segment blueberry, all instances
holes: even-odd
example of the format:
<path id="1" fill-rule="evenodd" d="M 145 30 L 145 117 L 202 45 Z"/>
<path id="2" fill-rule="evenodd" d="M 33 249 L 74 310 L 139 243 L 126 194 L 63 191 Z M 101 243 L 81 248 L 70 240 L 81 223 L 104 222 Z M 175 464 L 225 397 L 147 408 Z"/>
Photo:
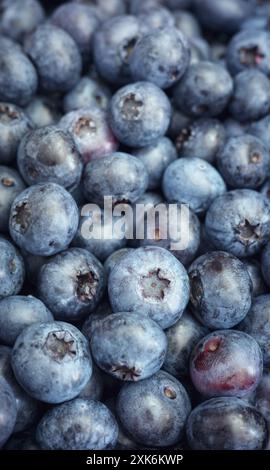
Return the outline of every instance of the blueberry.
<path id="1" fill-rule="evenodd" d="M 233 91 L 233 82 L 231 77 L 225 68 L 221 65 L 206 61 L 201 61 L 190 66 L 184 76 L 176 86 L 174 90 L 174 100 L 176 107 L 194 117 L 211 116 L 217 116 L 222 113 L 228 103 Z"/>
<path id="2" fill-rule="evenodd" d="M 0 36 L 0 60 L 1 64 L 0 77 L 0 101 L 11 103 L 21 106 L 27 105 L 36 92 L 38 84 L 37 74 L 35 68 L 28 58 L 23 52 L 21 48 L 13 41 Z"/>
<path id="3" fill-rule="evenodd" d="M 150 378 L 142 382 L 127 384 L 123 386 L 118 396 L 117 403 L 117 413 L 124 428 L 133 439 L 142 445 L 160 447 L 167 447 L 175 444 L 179 441 L 183 434 L 187 418 L 191 410 L 191 406 L 189 398 L 185 389 L 179 381 L 166 372 L 161 371 Z"/>
<path id="4" fill-rule="evenodd" d="M 142 34 L 141 29 L 141 23 L 137 17 L 130 15 L 124 15 L 106 20 L 97 31 L 94 38 L 94 58 L 97 69 L 102 78 L 113 84 L 124 85 L 130 81 L 130 70 L 129 59 L 136 43 Z"/>
<path id="5" fill-rule="evenodd" d="M 77 205 L 70 194 L 62 187 L 53 183 L 41 183 L 30 187 L 18 195 L 14 201 L 11 208 L 9 225 L 10 229 L 10 233 L 14 240 L 20 247 L 33 254 L 44 256 L 49 256 L 59 252 L 68 247 L 76 233 L 79 218 Z"/>
<path id="6" fill-rule="evenodd" d="M 185 311 L 179 321 L 174 325 L 166 330 L 166 334 L 168 343 L 167 351 L 163 367 L 165 370 L 176 377 L 179 377 L 188 375 L 190 354 L 200 339 L 204 337 L 207 333 L 207 329 L 203 326 L 193 317 L 189 311 Z"/>
<path id="7" fill-rule="evenodd" d="M 104 387 L 102 375 L 99 369 L 95 366 L 94 365 L 91 377 L 88 381 L 84 388 L 83 388 L 78 396 L 80 398 L 88 399 L 98 401 L 102 398 L 103 394 Z"/>
<path id="8" fill-rule="evenodd" d="M 62 322 L 47 322 L 43 323 L 35 323 L 24 329 L 17 339 L 12 352 L 12 367 L 17 380 L 29 395 L 39 400 L 49 403 L 60 403 L 71 399 L 77 396 L 87 383 L 92 373 L 92 365 L 91 358 L 86 338 L 81 333 L 78 329 L 70 324 Z"/>
<path id="9" fill-rule="evenodd" d="M 242 135 L 245 134 L 247 128 L 247 124 L 241 123 L 238 121 L 230 117 L 225 120 L 224 123 L 225 130 L 228 137 L 237 137 Z M 253 134 L 250 129 L 249 133 L 252 134 Z"/>
<path id="10" fill-rule="evenodd" d="M 0 236 L 0 264 L 1 268 L 0 273 L 0 299 L 19 293 L 23 285 L 25 274 L 25 269 L 23 259 L 19 252 L 17 250 L 9 241 L 4 238 Z"/>
<path id="11" fill-rule="evenodd" d="M 108 124 L 106 113 L 97 108 L 91 107 L 72 111 L 63 116 L 59 124 L 66 131 L 70 132 L 85 163 L 89 162 L 90 160 L 99 158 L 109 154 L 117 150 L 118 144 Z"/>
<path id="12" fill-rule="evenodd" d="M 109 275 L 115 266 L 119 263 L 121 259 L 129 253 L 133 251 L 134 249 L 129 247 L 125 247 L 115 251 L 109 256 L 107 258 L 104 263 L 104 267 L 107 274 L 108 275 Z"/>
<path id="13" fill-rule="evenodd" d="M 134 311 L 144 315 L 148 315 L 151 319 L 155 321 L 163 328 L 167 328 L 176 322 L 181 316 L 188 302 L 189 296 L 189 285 L 187 273 L 183 266 L 173 255 L 163 248 L 150 246 L 140 248 L 130 253 L 119 261 L 112 271 L 109 277 L 108 286 L 109 297 L 114 312 L 129 311 Z"/>
<path id="14" fill-rule="evenodd" d="M 245 19 L 246 19 L 252 14 L 253 10 L 252 2 L 244 0 L 219 0 L 218 2 L 215 0 L 193 0 L 193 4 L 195 12 L 202 25 L 214 31 L 220 32 L 221 30 L 226 33 L 232 33 L 238 30 Z"/>
<path id="15" fill-rule="evenodd" d="M 254 395 L 253 399 L 254 405 L 258 411 L 260 411 L 267 421 L 269 427 L 270 417 L 270 380 L 269 369 L 265 369 L 262 379 L 255 392 Z M 268 444 L 268 449 L 269 447 L 269 442 Z"/>
<path id="16" fill-rule="evenodd" d="M 270 286 L 270 242 L 268 242 L 262 254 L 261 263 L 261 267 L 263 276 L 266 283 L 269 288 Z"/>
<path id="17" fill-rule="evenodd" d="M 170 214 L 170 206 L 167 204 L 162 204 L 159 207 L 166 207 L 170 218 L 168 227 L 168 222 L 167 217 L 164 218 L 159 215 L 158 207 L 153 208 L 154 214 L 154 221 L 151 215 L 151 210 L 147 212 L 144 223 L 145 231 L 143 240 L 139 240 L 139 246 L 157 246 L 168 250 L 182 263 L 186 266 L 193 260 L 198 250 L 200 242 L 200 223 L 198 218 L 187 205 L 184 211 L 180 203 L 176 208 L 177 213 L 174 213 L 173 218 Z M 176 245 L 174 249 L 173 245 Z"/>
<path id="18" fill-rule="evenodd" d="M 192 122 L 191 124 L 184 127 L 180 130 L 176 137 L 176 147 L 180 157 L 197 157 L 205 160 L 211 163 L 215 160 L 218 151 L 222 148 L 225 143 L 226 133 L 223 124 L 216 119 L 201 118 Z"/>
<path id="19" fill-rule="evenodd" d="M 98 258 L 99 260 L 103 261 L 116 250 L 125 247 L 127 242 L 125 237 L 122 238 L 118 236 L 116 224 L 119 224 L 119 217 L 115 216 L 109 217 L 104 216 L 104 211 L 99 208 L 89 210 L 86 215 L 84 209 L 82 209 L 78 230 L 72 244 L 73 246 L 83 248 L 87 250 Z"/>
<path id="20" fill-rule="evenodd" d="M 41 322 L 52 321 L 53 317 L 51 313 L 39 299 L 29 295 L 30 296 L 10 296 L 5 298 L 0 301 L 0 341 L 6 345 L 13 346 L 17 338 L 24 328 L 34 323 Z"/>
<path id="21" fill-rule="evenodd" d="M 257 120 L 268 114 L 270 107 L 270 80 L 265 74 L 255 69 L 248 69 L 237 74 L 234 80 L 234 91 L 229 108 L 230 112 L 234 118 L 241 122 Z"/>
<path id="22" fill-rule="evenodd" d="M 130 66 L 132 77 L 135 81 L 140 81 L 147 80 L 162 88 L 168 88 L 177 82 L 184 75 L 189 63 L 189 53 L 188 44 L 186 39 L 181 32 L 176 29 L 168 26 L 167 28 L 154 30 L 140 38 L 136 44 L 130 58 Z M 167 53 L 170 49 L 170 54 Z"/>
<path id="23" fill-rule="evenodd" d="M 255 136 L 244 134 L 244 135 L 229 138 L 224 146 L 220 151 L 217 158 L 218 167 L 225 180 L 231 187 L 255 189 L 261 186 L 270 170 L 270 154 L 268 149 L 264 143 Z"/>
<path id="24" fill-rule="evenodd" d="M 249 259 L 244 259 L 242 260 L 247 269 L 252 282 L 252 293 L 254 297 L 264 294 L 267 292 L 267 288 L 264 282 L 261 269 L 261 265 L 260 264 L 256 259 L 248 258 Z"/>
<path id="25" fill-rule="evenodd" d="M 270 67 L 269 63 L 270 55 L 269 49 L 270 41 L 270 34 L 268 31 L 248 30 L 244 30 L 233 36 L 227 47 L 226 56 L 227 66 L 232 74 L 234 75 L 247 69 L 256 69 L 270 76 Z"/>
<path id="26" fill-rule="evenodd" d="M 85 63 L 89 63 L 92 53 L 93 39 L 94 33 L 99 26 L 100 22 L 100 19 L 96 10 L 87 5 L 78 4 L 70 2 L 70 3 L 61 5 L 53 11 L 51 19 L 52 24 L 66 31 L 73 38 L 79 49 Z"/>
<path id="27" fill-rule="evenodd" d="M 202 61 L 210 61 L 211 59 L 211 51 L 208 42 L 202 38 L 194 37 L 196 38 L 189 39 L 190 59 L 190 65 L 197 64 Z"/>
<path id="28" fill-rule="evenodd" d="M 16 402 L 17 414 L 13 432 L 17 433 L 23 431 L 24 431 L 34 425 L 37 420 L 39 419 L 40 413 L 42 410 L 38 401 L 28 395 L 18 383 L 13 373 L 11 366 L 11 359 L 12 349 L 8 347 L 4 346 L 0 346 L 0 380 L 5 379 L 9 385 L 13 393 Z"/>
<path id="29" fill-rule="evenodd" d="M 192 39 L 196 37 L 200 38 L 201 36 L 201 28 L 199 23 L 195 15 L 188 11 L 180 9 L 175 9 L 177 10 L 173 12 L 173 14 L 175 21 L 175 27 L 181 31 L 188 39 Z"/>
<path id="30" fill-rule="evenodd" d="M 269 367 L 270 365 L 270 349 L 269 338 L 270 316 L 270 295 L 260 295 L 253 300 L 252 305 L 247 315 L 238 327 L 240 330 L 245 332 L 251 336 L 257 341 L 263 352 L 263 356 L 264 366 Z"/>
<path id="31" fill-rule="evenodd" d="M 165 334 L 162 330 L 154 321 L 139 313 L 122 312 L 113 314 L 108 316 L 96 323 L 92 330 L 89 340 L 93 357 L 97 365 L 103 370 L 114 377 L 126 381 L 139 381 L 151 376 L 159 370 L 163 364 L 166 352 L 167 342 Z"/>
<path id="32" fill-rule="evenodd" d="M 145 165 L 138 159 L 126 153 L 115 152 L 101 159 L 94 160 L 88 163 L 85 169 L 83 177 L 83 184 L 85 196 L 89 202 L 99 204 L 101 207 L 104 203 L 104 197 L 112 197 L 112 204 L 129 202 L 133 203 L 144 193 L 148 185 L 148 174 Z"/>
<path id="33" fill-rule="evenodd" d="M 175 147 L 171 141 L 171 140 L 166 137 L 162 137 L 157 139 L 153 144 L 143 148 L 133 150 L 132 154 L 137 157 L 143 162 L 146 167 L 149 177 L 148 190 L 157 189 L 161 186 L 160 185 L 164 171 L 169 164 L 177 158 L 177 153 Z"/>
<path id="34" fill-rule="evenodd" d="M 0 407 L 1 411 L 0 434 L 0 448 L 2 447 L 12 433 L 14 428 L 17 412 L 16 403 L 14 395 L 9 385 L 4 379 L 0 378 Z"/>
<path id="35" fill-rule="evenodd" d="M 78 398 L 71 401 L 55 407 L 48 411 L 43 417 L 37 428 L 36 438 L 42 449 L 51 450 L 103 450 L 113 449 L 117 441 L 118 431 L 117 423 L 114 417 L 105 405 L 97 401 Z"/>
<path id="36" fill-rule="evenodd" d="M 129 146 L 138 147 L 143 147 L 151 144 L 157 139 L 165 134 L 168 129 L 171 116 L 171 106 L 167 97 L 163 91 L 154 84 L 146 82 L 138 82 L 126 86 L 118 90 L 114 95 L 110 104 L 109 117 L 111 126 L 114 133 L 121 143 Z"/>
<path id="37" fill-rule="evenodd" d="M 58 101 L 55 97 L 53 99 L 47 96 L 42 96 L 40 95 L 33 98 L 25 109 L 25 112 L 37 128 L 52 125 L 57 123 L 61 117 L 60 106 Z"/>
<path id="38" fill-rule="evenodd" d="M 37 69 L 40 87 L 45 91 L 50 93 L 57 92 L 62 93 L 71 89 L 76 84 L 79 79 L 81 71 L 81 57 L 76 44 L 70 35 L 63 30 L 55 26 L 48 24 L 42 24 L 31 34 L 27 38 L 25 42 L 25 51 L 30 57 Z"/>
<path id="39" fill-rule="evenodd" d="M 85 4 L 96 7 L 102 19 L 106 19 L 115 16 L 121 15 L 125 13 L 126 11 L 126 4 L 124 0 L 110 0 L 108 3 L 108 0 L 72 0 L 80 3 Z"/>
<path id="40" fill-rule="evenodd" d="M 38 288 L 39 296 L 57 319 L 61 319 L 69 321 L 75 321 L 86 315 L 95 309 L 102 297 L 104 291 L 105 283 L 104 269 L 100 262 L 90 253 L 87 250 L 79 248 L 73 248 L 59 254 L 51 259 L 41 267 L 38 278 Z"/>
<path id="41" fill-rule="evenodd" d="M 206 211 L 212 202 L 219 196 L 226 192 L 226 186 L 221 176 L 214 167 L 204 160 L 194 157 L 189 158 L 180 158 L 170 164 L 165 171 L 162 184 L 163 191 L 167 201 L 171 203 L 183 203 L 188 204 L 191 209 L 196 213 L 200 213 Z"/>
<path id="42" fill-rule="evenodd" d="M 82 175 L 83 165 L 81 158 L 71 134 L 56 126 L 46 126 L 28 133 L 21 141 L 18 151 L 17 158 L 17 164 L 21 174 L 26 182 L 30 185 L 46 182 L 56 183 L 68 189 L 78 186 Z"/>
<path id="43" fill-rule="evenodd" d="M 82 332 L 86 337 L 91 338 L 93 332 L 97 325 L 105 318 L 113 313 L 110 305 L 107 301 L 103 301 L 98 305 L 94 312 L 90 313 L 90 315 L 86 319 L 82 326 Z M 111 379 L 112 377 L 106 376 Z"/>
<path id="44" fill-rule="evenodd" d="M 143 34 L 150 34 L 156 30 L 160 29 L 161 30 L 166 28 L 170 29 L 174 29 L 175 20 L 172 13 L 166 8 L 158 5 L 154 2 L 153 6 L 149 6 L 146 1 L 143 10 L 139 13 L 137 17 L 141 22 L 141 29 Z M 169 60 L 167 55 L 165 60 Z"/>
<path id="45" fill-rule="evenodd" d="M 231 328 L 239 323 L 244 319 L 250 309 L 252 298 L 252 283 L 246 266 L 234 256 L 228 253 L 220 251 L 215 251 L 207 254 L 200 257 L 193 262 L 189 268 L 189 273 L 191 292 L 190 298 L 193 311 L 196 317 L 206 326 L 212 329 Z"/>
<path id="46" fill-rule="evenodd" d="M 254 135 L 264 142 L 270 152 L 270 140 L 269 136 L 270 126 L 270 116 L 267 116 L 257 121 L 252 123 L 248 129 L 248 132 L 253 135 Z"/>
<path id="47" fill-rule="evenodd" d="M 110 90 L 100 81 L 95 80 L 87 76 L 83 76 L 74 88 L 67 93 L 63 99 L 63 106 L 66 113 L 86 107 L 91 108 L 96 107 L 104 111 L 108 108 L 111 95 Z"/>
<path id="48" fill-rule="evenodd" d="M 193 382 L 198 391 L 206 397 L 224 396 L 235 396 L 242 397 L 255 390 L 261 379 L 262 374 L 263 362 L 262 352 L 257 342 L 249 335 L 241 331 L 229 330 L 220 330 L 212 333 L 200 340 L 191 355 L 190 364 L 190 375 Z"/>
<path id="49" fill-rule="evenodd" d="M 243 257 L 254 255 L 259 252 L 269 239 L 270 235 L 270 208 L 268 202 L 265 197 L 256 191 L 245 189 L 241 189 L 228 192 L 216 198 L 210 207 L 206 215 L 205 226 L 207 236 L 212 244 L 218 249 L 230 252 L 236 256 Z"/>
<path id="50" fill-rule="evenodd" d="M 21 193 L 25 189 L 25 185 L 19 173 L 15 170 L 9 167 L 0 165 L 0 228 L 0 232 L 4 232 L 8 231 L 10 209 L 13 202 L 17 195 Z"/>
<path id="51" fill-rule="evenodd" d="M 0 105 L 0 163 L 8 164 L 8 165 L 12 163 L 16 156 L 17 149 L 20 141 L 27 132 L 31 130 L 32 124 L 26 115 L 23 110 L 12 104 L 2 102 Z"/>
<path id="52" fill-rule="evenodd" d="M 209 400 L 196 407 L 191 413 L 188 419 L 187 428 L 187 435 L 189 444 L 193 450 L 259 450 L 263 449 L 266 443 L 268 433 L 266 423 L 261 413 L 245 401 L 238 398 L 228 397 L 222 397 Z"/>
<path id="53" fill-rule="evenodd" d="M 45 20 L 45 13 L 39 0 L 5 0 L 1 2 L 1 17 L 0 26 L 2 34 L 6 35 L 14 40 L 21 41 L 41 23 Z"/>

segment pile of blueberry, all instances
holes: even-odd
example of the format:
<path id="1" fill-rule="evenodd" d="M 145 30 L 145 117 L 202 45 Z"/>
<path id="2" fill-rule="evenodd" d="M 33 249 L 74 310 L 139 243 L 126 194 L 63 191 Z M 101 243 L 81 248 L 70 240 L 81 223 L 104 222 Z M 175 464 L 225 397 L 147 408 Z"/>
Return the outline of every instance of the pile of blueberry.
<path id="1" fill-rule="evenodd" d="M 114 449 L 270 450 L 270 219 L 270 0 L 81 0 L 50 2 L 35 0 L 0 0 L 0 447 L 4 449 L 93 450 Z M 188 217 L 181 218 L 181 232 L 190 234 L 184 249 L 170 249 L 175 236 L 162 237 L 162 225 L 136 239 L 83 236 L 83 226 L 101 215 L 102 231 L 108 230 L 103 198 L 111 197 L 114 208 L 128 206 L 135 212 L 138 203 L 151 207 L 175 205 L 179 213 L 188 205 Z M 96 205 L 90 214 L 82 210 L 88 202 Z"/>

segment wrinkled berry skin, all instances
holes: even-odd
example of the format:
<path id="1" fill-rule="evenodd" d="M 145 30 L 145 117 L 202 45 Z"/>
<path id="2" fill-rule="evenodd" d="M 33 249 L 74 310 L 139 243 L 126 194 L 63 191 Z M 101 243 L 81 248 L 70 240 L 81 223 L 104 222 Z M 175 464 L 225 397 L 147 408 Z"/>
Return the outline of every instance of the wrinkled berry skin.
<path id="1" fill-rule="evenodd" d="M 244 20 L 248 18 L 252 14 L 253 8 L 252 2 L 241 0 L 219 0 L 218 2 L 215 0 L 193 0 L 194 11 L 201 23 L 206 27 L 214 31 L 223 31 L 229 33 L 234 33 L 240 28 Z"/>
<path id="2" fill-rule="evenodd" d="M 107 316 L 96 324 L 93 328 L 92 333 L 89 339 L 93 357 L 97 365 L 107 373 L 123 381 L 137 381 L 145 379 L 151 376 L 159 370 L 163 364 L 166 352 L 167 342 L 165 334 L 159 326 L 153 321 L 140 313 L 122 312 Z"/>
<path id="3" fill-rule="evenodd" d="M 160 186 L 163 174 L 168 165 L 177 158 L 177 154 L 176 149 L 171 140 L 166 137 L 161 137 L 155 142 L 151 145 L 144 148 L 138 149 L 134 149 L 132 152 L 133 155 L 137 157 L 143 162 L 146 167 L 149 177 L 148 188 L 149 190 L 158 189 Z"/>
<path id="4" fill-rule="evenodd" d="M 0 232 L 7 232 L 9 224 L 9 215 L 12 204 L 17 195 L 21 193 L 25 189 L 25 185 L 20 175 L 17 171 L 12 168 L 5 166 L 0 166 Z"/>
<path id="5" fill-rule="evenodd" d="M 59 252 L 67 248 L 75 235 L 78 226 L 79 218 L 77 205 L 71 195 L 60 185 L 53 183 L 41 183 L 28 188 L 17 196 L 12 205 L 10 215 L 9 225 L 10 233 L 17 245 L 34 255 L 50 256 Z"/>
<path id="6" fill-rule="evenodd" d="M 78 47 L 84 62 L 88 63 L 92 54 L 92 46 L 94 33 L 100 24 L 100 20 L 98 16 L 98 12 L 93 8 L 91 8 L 87 5 L 76 4 L 71 2 L 60 6 L 53 12 L 51 19 L 52 24 L 66 31 L 74 40 Z"/>
<path id="7" fill-rule="evenodd" d="M 115 229 L 115 224 L 119 223 L 119 218 L 118 216 L 107 219 L 104 215 L 104 211 L 100 210 L 100 206 L 87 211 L 82 208 L 78 230 L 72 243 L 72 246 L 86 249 L 101 261 L 103 261 L 117 250 L 124 247 L 128 243 L 125 237 L 122 238 L 118 237 L 118 233 Z M 91 231 L 98 227 L 100 222 L 101 224 L 100 229 L 95 237 Z"/>
<path id="8" fill-rule="evenodd" d="M 130 253 L 119 261 L 109 276 L 108 285 L 109 298 L 114 312 L 129 311 L 148 316 L 159 324 L 164 329 L 174 324 L 181 316 L 189 300 L 189 282 L 186 270 L 183 266 L 173 255 L 163 248 L 150 246 L 140 248 Z"/>
<path id="9" fill-rule="evenodd" d="M 141 35 L 141 25 L 139 20 L 137 17 L 130 15 L 123 15 L 115 18 L 108 19 L 97 31 L 94 38 L 94 58 L 97 69 L 102 78 L 113 84 L 124 85 L 131 81 L 129 59 L 135 45 Z"/>
<path id="10" fill-rule="evenodd" d="M 24 431 L 34 425 L 39 418 L 42 411 L 42 407 L 38 401 L 28 395 L 25 391 L 19 384 L 16 379 L 12 370 L 11 363 L 11 357 L 12 349 L 6 346 L 0 346 L 0 378 L 5 379 L 8 383 L 14 395 L 16 403 L 17 413 L 16 420 L 14 428 L 14 432 L 16 433 Z"/>
<path id="11" fill-rule="evenodd" d="M 109 121 L 113 132 L 119 141 L 123 144 L 133 147 L 143 147 L 151 144 L 157 139 L 165 134 L 168 129 L 171 117 L 171 106 L 167 97 L 163 91 L 154 84 L 147 82 L 139 82 L 131 84 L 119 89 L 112 98 L 109 109 Z"/>
<path id="12" fill-rule="evenodd" d="M 164 248 L 172 253 L 184 266 L 188 266 L 194 258 L 199 248 L 201 231 L 200 222 L 198 218 L 187 205 L 185 207 L 185 211 L 183 211 L 183 205 L 177 204 L 175 215 L 169 219 L 170 224 L 168 228 L 167 217 L 163 220 L 159 218 L 159 213 L 155 211 L 155 219 L 153 223 L 151 219 L 146 218 L 151 215 L 151 210 L 147 211 L 145 223 L 144 238 L 139 241 L 139 246 L 156 246 L 162 248 Z M 170 209 L 169 205 L 162 203 L 161 207 L 166 207 L 169 214 Z M 186 243 L 181 246 L 180 245 L 185 239 Z M 179 243 L 179 248 L 173 246 Z M 158 207 L 153 207 L 154 212 Z"/>
<path id="13" fill-rule="evenodd" d="M 36 92 L 38 84 L 38 80 L 36 71 L 33 65 L 26 55 L 23 52 L 20 46 L 14 42 L 1 36 L 0 39 L 0 59 L 1 63 L 0 78 L 0 100 L 9 103 L 13 103 L 19 106 L 24 106 L 28 104 Z"/>
<path id="14" fill-rule="evenodd" d="M 69 91 L 77 82 L 80 77 L 81 69 L 82 65 L 80 53 L 76 44 L 70 35 L 63 30 L 55 26 L 48 24 L 42 24 L 30 35 L 27 38 L 25 42 L 25 50 L 33 62 L 37 69 L 39 80 L 39 84 L 42 89 L 47 92 L 53 93 Z M 61 55 L 61 60 L 58 59 Z"/>
<path id="15" fill-rule="evenodd" d="M 103 267 L 96 257 L 86 250 L 79 248 L 72 248 L 52 258 L 45 264 L 41 267 L 38 278 L 38 290 L 40 298 L 50 310 L 57 319 L 72 321 L 78 320 L 95 309 L 102 297 L 105 285 L 105 279 Z"/>
<path id="16" fill-rule="evenodd" d="M 226 52 L 226 61 L 229 71 L 234 75 L 247 69 L 254 69 L 262 72 L 269 76 L 270 74 L 270 67 L 269 63 L 270 55 L 270 35 L 269 31 L 247 30 L 243 30 L 234 36 L 229 43 Z"/>
<path id="17" fill-rule="evenodd" d="M 263 278 L 261 267 L 261 263 L 260 263 L 255 259 L 250 258 L 248 259 L 243 259 L 242 261 L 245 265 L 247 269 L 252 282 L 252 291 L 253 297 L 254 297 L 267 293 L 267 288 Z"/>
<path id="18" fill-rule="evenodd" d="M 23 259 L 19 252 L 17 250 L 9 241 L 4 238 L 0 236 L 0 264 L 1 268 L 0 273 L 0 299 L 19 293 L 23 285 L 25 274 L 25 269 Z"/>
<path id="19" fill-rule="evenodd" d="M 22 140 L 19 147 L 17 157 L 17 162 L 20 172 L 27 184 L 32 185 L 39 183 L 48 182 L 56 183 L 68 189 L 78 186 L 81 178 L 83 166 L 81 158 L 71 134 L 55 126 L 46 126 L 28 133 Z"/>
<path id="20" fill-rule="evenodd" d="M 165 89 L 170 87 L 178 81 L 184 75 L 189 63 L 189 47 L 186 38 L 176 28 L 170 27 L 166 28 L 153 30 L 138 40 L 130 57 L 130 66 L 132 77 L 134 81 L 142 81 L 146 80 L 155 84 L 161 88 Z"/>
<path id="21" fill-rule="evenodd" d="M 20 142 L 23 137 L 26 133 L 32 129 L 32 124 L 23 110 L 13 104 L 0 102 L 0 163 L 6 164 L 8 165 L 12 163 L 16 156 L 17 149 Z"/>
<path id="22" fill-rule="evenodd" d="M 238 325 L 238 329 L 245 332 L 254 338 L 258 343 L 262 350 L 263 354 L 263 360 L 265 368 L 270 366 L 270 348 L 269 339 L 270 317 L 270 295 L 262 295 L 257 297 L 253 300 L 252 305 L 247 315 L 242 322 Z"/>
<path id="23" fill-rule="evenodd" d="M 17 338 L 24 328 L 25 328 L 33 323 L 42 322 L 53 321 L 53 317 L 51 313 L 39 299 L 29 295 L 30 296 L 10 296 L 5 298 L 0 301 L 0 342 L 12 346 L 13 346 Z"/>
<path id="24" fill-rule="evenodd" d="M 226 133 L 223 124 L 216 119 L 202 118 L 192 122 L 189 126 L 182 128 L 176 137 L 176 147 L 179 157 L 197 157 L 212 163 L 215 159 L 218 152 L 223 146 L 225 143 Z"/>
<path id="25" fill-rule="evenodd" d="M 194 117 L 198 117 L 207 116 L 205 117 L 217 116 L 224 110 L 233 92 L 233 81 L 229 74 L 224 67 L 216 63 L 205 61 L 201 61 L 190 66 L 184 76 L 176 86 L 174 92 L 174 100 L 176 107 Z"/>
<path id="26" fill-rule="evenodd" d="M 213 201 L 219 196 L 226 192 L 226 186 L 224 181 L 221 176 L 213 166 L 206 161 L 195 157 L 191 158 L 180 158 L 170 164 L 167 168 L 164 173 L 162 184 L 163 192 L 167 201 L 171 203 L 181 203 L 188 204 L 191 209 L 196 213 L 200 213 L 206 211 Z"/>
<path id="27" fill-rule="evenodd" d="M 190 361 L 190 375 L 193 383 L 198 391 L 206 397 L 225 396 L 235 396 L 242 397 L 255 390 L 261 379 L 263 366 L 263 359 L 262 352 L 257 342 L 252 337 L 245 333 L 234 330 L 220 330 L 212 333 L 202 339 L 193 350 Z"/>
<path id="28" fill-rule="evenodd" d="M 270 235 L 270 210 L 268 202 L 266 198 L 256 191 L 245 189 L 230 191 L 216 198 L 208 210 L 205 223 L 206 233 L 211 243 L 218 249 L 230 252 L 236 256 L 241 257 L 251 256 L 259 252 L 269 239 Z"/>
<path id="29" fill-rule="evenodd" d="M 53 408 L 46 413 L 38 425 L 36 433 L 36 438 L 42 449 L 47 450 L 105 450 L 113 449 L 117 441 L 118 433 L 118 425 L 113 415 L 105 405 L 99 402 L 92 400 L 78 398 Z"/>
<path id="30" fill-rule="evenodd" d="M 46 322 L 44 323 L 35 323 L 24 329 L 17 339 L 13 349 L 11 362 L 14 373 L 19 383 L 29 395 L 41 401 L 49 403 L 60 403 L 71 399 L 77 396 L 87 383 L 92 373 L 92 363 L 87 341 L 77 328 L 70 324 L 62 322 Z"/>
<path id="31" fill-rule="evenodd" d="M 142 382 L 127 384 L 122 387 L 117 399 L 117 413 L 124 428 L 133 439 L 137 442 L 147 446 L 162 447 L 166 447 L 176 444 L 181 438 L 183 434 L 187 418 L 191 410 L 191 406 L 189 398 L 185 389 L 179 381 L 169 374 L 163 371 L 158 372 L 158 373 Z"/>
<path id="32" fill-rule="evenodd" d="M 235 76 L 234 83 L 234 91 L 229 108 L 230 112 L 234 118 L 241 122 L 254 121 L 263 117 L 270 111 L 270 81 L 266 75 L 258 70 L 250 69 L 247 69 Z"/>
<path id="33" fill-rule="evenodd" d="M 45 20 L 45 13 L 39 0 L 5 0 L 1 2 L 1 18 L 0 25 L 1 33 L 17 41 L 21 41 L 41 23 Z"/>
<path id="34" fill-rule="evenodd" d="M 13 431 L 16 419 L 17 411 L 16 403 L 14 395 L 9 385 L 4 379 L 0 378 L 0 407 L 1 411 L 0 430 L 0 449 L 4 445 Z"/>
<path id="35" fill-rule="evenodd" d="M 252 283 L 247 268 L 242 262 L 232 255 L 228 253 L 220 251 L 213 251 L 202 256 L 195 260 L 189 268 L 189 275 L 191 291 L 190 299 L 193 311 L 196 317 L 206 326 L 212 329 L 231 328 L 239 323 L 244 319 L 250 309 L 252 298 Z"/>
<path id="36" fill-rule="evenodd" d="M 266 423 L 261 413 L 247 402 L 238 398 L 228 397 L 210 399 L 196 407 L 191 413 L 188 419 L 187 426 L 187 431 L 188 443 L 193 450 L 262 450 L 265 446 L 268 434 Z"/>
<path id="37" fill-rule="evenodd" d="M 111 98 L 111 93 L 109 88 L 108 88 L 102 83 L 87 76 L 83 76 L 80 80 L 71 91 L 67 93 L 63 99 L 63 106 L 66 113 L 83 108 L 91 108 L 96 107 L 104 111 L 108 108 L 109 102 Z"/>
<path id="38" fill-rule="evenodd" d="M 106 113 L 97 108 L 90 107 L 72 111 L 63 116 L 59 124 L 64 130 L 70 132 L 79 151 L 85 163 L 98 158 L 103 157 L 116 151 L 118 147 L 118 143 L 108 125 Z"/>
<path id="39" fill-rule="evenodd" d="M 163 367 L 164 370 L 176 377 L 187 376 L 189 369 L 189 364 L 190 354 L 200 339 L 202 339 L 208 332 L 207 328 L 203 326 L 193 317 L 189 311 L 185 311 L 179 321 L 174 325 L 166 330 L 166 334 L 168 343 L 167 351 Z"/>
<path id="40" fill-rule="evenodd" d="M 119 202 L 126 202 L 133 203 L 146 191 L 148 184 L 148 176 L 146 167 L 140 160 L 128 154 L 120 152 L 116 152 L 101 159 L 94 160 L 88 163 L 85 169 L 83 177 L 83 184 L 85 197 L 90 202 L 103 206 L 104 202 L 104 197 L 112 197 L 112 201 L 113 205 Z"/>
<path id="41" fill-rule="evenodd" d="M 228 139 L 225 145 L 218 155 L 217 161 L 219 170 L 227 183 L 232 187 L 254 189 L 262 185 L 270 170 L 270 154 L 268 149 L 263 142 L 254 136 L 246 134 L 238 137 L 232 137 Z"/>

